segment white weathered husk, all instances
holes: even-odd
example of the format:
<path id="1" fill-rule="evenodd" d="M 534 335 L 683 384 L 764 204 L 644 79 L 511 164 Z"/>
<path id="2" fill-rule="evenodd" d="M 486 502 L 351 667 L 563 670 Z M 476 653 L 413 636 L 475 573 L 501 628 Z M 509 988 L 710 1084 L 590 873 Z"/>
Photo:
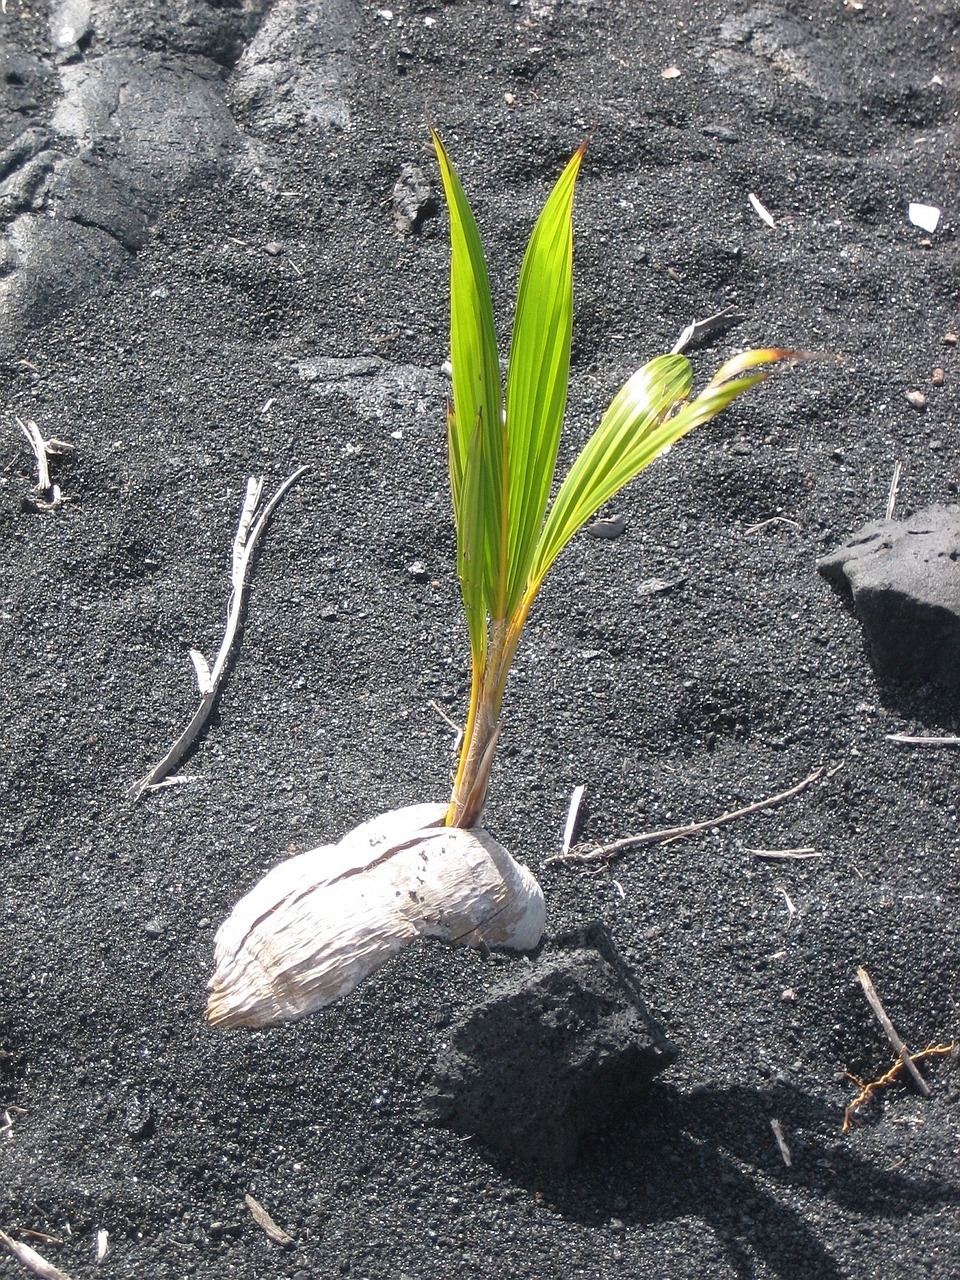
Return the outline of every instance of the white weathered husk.
<path id="1" fill-rule="evenodd" d="M 446 805 L 424 804 L 386 813 L 352 830 L 336 845 L 320 847 L 282 862 L 239 902 L 216 935 L 214 971 L 206 1018 L 217 1027 L 261 1027 L 295 1020 L 342 997 L 402 948 L 423 935 L 468 945 L 530 950 L 541 940 L 545 919 L 544 897 L 536 878 L 481 828 L 467 830 L 442 826 Z"/>

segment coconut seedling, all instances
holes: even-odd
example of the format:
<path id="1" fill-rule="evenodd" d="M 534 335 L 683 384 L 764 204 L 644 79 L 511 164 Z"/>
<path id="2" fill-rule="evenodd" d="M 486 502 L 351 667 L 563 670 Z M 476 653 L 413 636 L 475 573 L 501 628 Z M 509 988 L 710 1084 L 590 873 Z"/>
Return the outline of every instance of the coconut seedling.
<path id="1" fill-rule="evenodd" d="M 532 874 L 480 827 L 510 668 L 534 600 L 559 553 L 603 505 L 678 439 L 715 416 L 794 353 L 778 349 L 751 350 L 726 362 L 693 400 L 691 363 L 683 354 L 658 355 L 623 385 L 551 499 L 567 393 L 573 316 L 572 209 L 585 145 L 568 162 L 537 220 L 522 262 L 505 385 L 502 381 L 490 287 L 480 235 L 462 186 L 439 135 L 432 133 L 450 216 L 452 402 L 448 408 L 449 469 L 457 538 L 457 567 L 470 645 L 472 692 L 450 803 L 414 806 L 383 815 L 347 834 L 339 843 L 293 857 L 273 870 L 240 902 L 218 932 L 208 1017 L 213 1024 L 259 1026 L 296 1019 L 345 995 L 399 949 L 422 935 L 473 945 L 533 949 L 541 939 L 545 917 L 542 891 Z"/>

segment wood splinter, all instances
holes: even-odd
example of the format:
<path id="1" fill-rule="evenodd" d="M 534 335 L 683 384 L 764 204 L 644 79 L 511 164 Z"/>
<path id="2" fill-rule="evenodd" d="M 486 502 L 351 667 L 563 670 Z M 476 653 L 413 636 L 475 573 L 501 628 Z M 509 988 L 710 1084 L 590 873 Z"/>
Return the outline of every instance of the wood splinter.
<path id="1" fill-rule="evenodd" d="M 263 480 L 252 477 L 248 479 L 244 500 L 233 545 L 231 587 L 225 631 L 212 670 L 199 650 L 190 650 L 190 657 L 195 670 L 201 700 L 189 723 L 160 761 L 128 789 L 127 794 L 132 803 L 138 801 L 145 792 L 158 786 L 175 769 L 201 732 L 213 708 L 225 677 L 227 665 L 234 646 L 247 593 L 254 554 L 272 513 L 290 488 L 310 468 L 304 464 L 285 480 L 266 503 L 261 505 Z"/>
<path id="2" fill-rule="evenodd" d="M 268 1211 L 248 1192 L 244 1197 L 244 1201 L 254 1220 L 270 1239 L 282 1247 L 291 1247 L 296 1243 L 294 1238 L 276 1223 Z"/>
<path id="3" fill-rule="evenodd" d="M 811 847 L 801 847 L 785 849 L 770 849 L 745 847 L 744 852 L 748 853 L 759 860 L 798 860 L 819 859 L 825 856 Z"/>
<path id="4" fill-rule="evenodd" d="M 894 742 L 902 745 L 932 747 L 955 747 L 960 746 L 960 736 L 918 736 L 896 733 L 885 736 L 887 741 Z"/>
<path id="5" fill-rule="evenodd" d="M 780 1153 L 786 1167 L 790 1168 L 793 1164 L 792 1155 L 783 1133 L 782 1127 L 779 1120 L 775 1118 L 770 1118 L 770 1125 Z"/>

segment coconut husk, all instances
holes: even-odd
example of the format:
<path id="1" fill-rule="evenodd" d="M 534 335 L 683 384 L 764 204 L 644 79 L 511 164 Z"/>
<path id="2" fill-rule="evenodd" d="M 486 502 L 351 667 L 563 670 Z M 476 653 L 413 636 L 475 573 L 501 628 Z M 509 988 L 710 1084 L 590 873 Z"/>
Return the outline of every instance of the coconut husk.
<path id="1" fill-rule="evenodd" d="M 335 845 L 322 846 L 291 858 L 274 868 L 237 905 L 216 934 L 215 961 L 206 1016 L 217 1027 L 262 1027 L 296 1020 L 345 996 L 398 951 L 423 936 L 467 945 L 529 950 L 539 944 L 546 916 L 542 890 L 531 872 L 517 863 L 485 830 L 444 827 L 445 805 L 425 804 L 388 812 L 352 830 Z"/>

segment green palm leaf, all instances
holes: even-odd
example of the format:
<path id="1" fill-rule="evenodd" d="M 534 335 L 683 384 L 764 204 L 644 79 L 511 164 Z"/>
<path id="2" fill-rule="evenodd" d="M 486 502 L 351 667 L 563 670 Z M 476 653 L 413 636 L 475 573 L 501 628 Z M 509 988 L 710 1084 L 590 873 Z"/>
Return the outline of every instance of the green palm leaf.
<path id="1" fill-rule="evenodd" d="M 660 356 L 635 373 L 613 400 L 599 426 L 587 442 L 562 484 L 548 516 L 538 543 L 528 586 L 530 597 L 534 594 L 560 551 L 601 506 L 612 497 L 657 455 L 650 450 L 651 439 L 672 409 L 689 395 L 691 380 L 690 363 L 684 356 Z"/>
<path id="2" fill-rule="evenodd" d="M 451 353 L 454 403 L 448 414 L 450 478 L 457 532 L 457 566 L 471 643 L 472 673 L 470 705 L 447 823 L 473 826 L 483 807 L 490 768 L 500 731 L 500 708 L 510 668 L 532 602 L 555 558 L 594 513 L 677 439 L 723 410 L 734 398 L 769 375 L 772 365 L 795 354 L 773 349 L 748 352 L 726 363 L 698 397 L 690 402 L 691 368 L 684 355 L 660 356 L 646 364 L 622 387 L 573 465 L 547 513 L 567 395 L 572 323 L 572 205 L 584 147 L 573 156 L 551 193 L 536 224 L 522 265 L 513 330 L 504 408 L 488 276 L 478 230 L 461 185 L 439 137 L 433 132 L 451 224 Z"/>
<path id="3" fill-rule="evenodd" d="M 451 315 L 450 338 L 453 388 L 453 412 L 448 419 L 451 485 L 458 535 L 458 568 L 472 646 L 486 623 L 486 611 L 502 594 L 503 563 L 506 556 L 506 483 L 505 446 L 500 371 L 488 275 L 477 226 L 458 177 L 437 133 L 432 133 L 450 214 L 452 251 L 451 266 Z"/>
<path id="4" fill-rule="evenodd" d="M 554 560 L 571 538 L 599 509 L 674 442 L 721 412 L 733 399 L 770 375 L 768 366 L 790 357 L 792 353 L 776 349 L 750 351 L 726 363 L 695 401 L 685 405 L 691 386 L 691 364 L 682 354 L 657 357 L 634 374 L 615 397 L 599 425 L 572 466 L 555 499 L 537 545 L 527 591 L 528 601 L 532 600 Z"/>
<path id="5" fill-rule="evenodd" d="M 508 512 L 509 530 L 507 568 L 502 607 L 494 616 L 507 617 L 516 607 L 525 590 L 533 554 L 543 521 L 555 468 L 568 387 L 573 306 L 572 273 L 572 208 L 575 185 L 586 143 L 574 155 L 555 186 L 538 219 L 525 254 L 520 277 L 507 376 L 506 409 L 508 452 Z"/>

